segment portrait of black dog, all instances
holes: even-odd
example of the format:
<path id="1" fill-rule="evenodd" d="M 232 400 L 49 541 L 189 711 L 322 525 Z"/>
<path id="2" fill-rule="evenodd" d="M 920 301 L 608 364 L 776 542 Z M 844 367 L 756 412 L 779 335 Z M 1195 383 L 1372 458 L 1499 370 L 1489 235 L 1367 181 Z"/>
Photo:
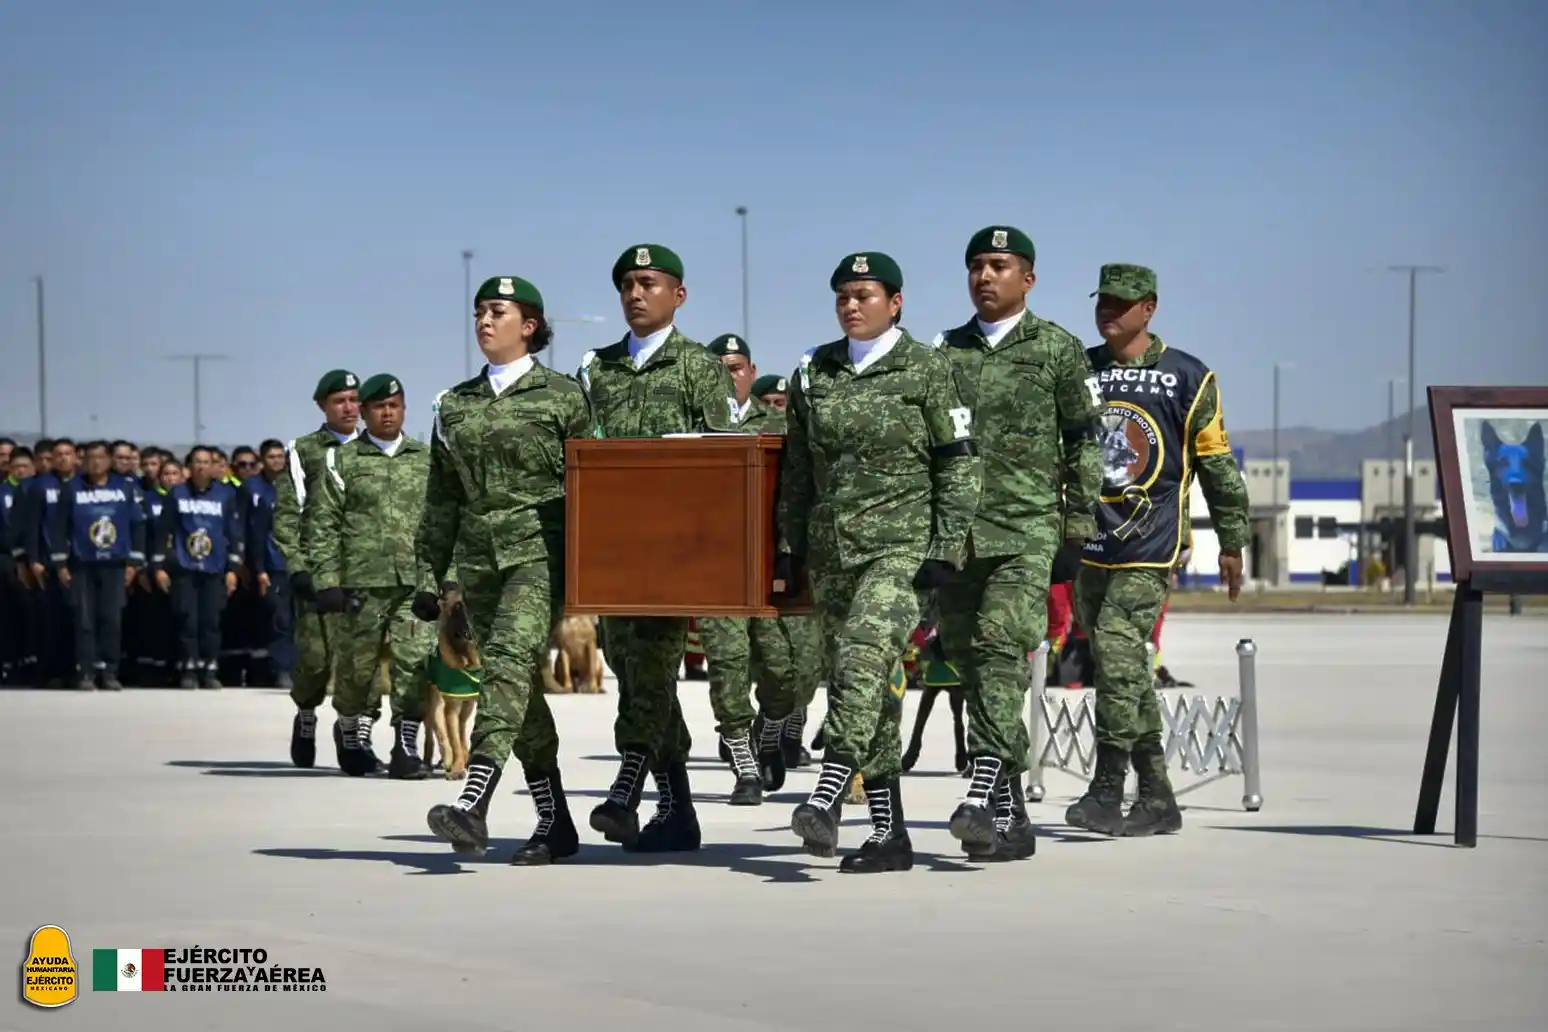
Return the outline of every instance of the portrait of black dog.
<path id="1" fill-rule="evenodd" d="M 1496 522 L 1489 551 L 1496 553 L 1538 553 L 1548 551 L 1548 501 L 1545 497 L 1545 453 L 1543 423 L 1534 423 L 1521 443 L 1504 442 L 1491 422 L 1482 421 L 1480 432 L 1492 506 Z"/>

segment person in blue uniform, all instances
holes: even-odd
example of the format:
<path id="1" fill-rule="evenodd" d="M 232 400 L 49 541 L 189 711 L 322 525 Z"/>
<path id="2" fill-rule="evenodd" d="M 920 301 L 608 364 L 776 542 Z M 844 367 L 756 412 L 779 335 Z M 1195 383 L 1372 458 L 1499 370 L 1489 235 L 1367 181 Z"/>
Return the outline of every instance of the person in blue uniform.
<path id="1" fill-rule="evenodd" d="M 180 688 L 222 688 L 216 674 L 220 645 L 220 616 L 228 598 L 235 590 L 243 556 L 243 540 L 236 489 L 215 479 L 216 463 L 211 449 L 197 445 L 187 455 L 188 480 L 169 491 L 155 535 L 155 547 L 151 562 L 157 587 L 171 597 L 179 634 Z"/>
<path id="2" fill-rule="evenodd" d="M 38 658 L 35 670 L 35 685 L 39 687 L 60 685 L 73 674 L 75 663 L 73 638 L 71 631 L 73 618 L 67 590 L 47 569 L 46 558 L 54 548 L 50 537 L 61 488 L 77 475 L 78 453 L 74 440 L 60 437 L 49 442 L 49 450 L 39 452 L 40 466 L 38 474 L 29 481 L 13 513 L 15 519 L 13 556 L 26 562 L 30 575 L 29 603 L 33 608 L 33 648 Z"/>
<path id="3" fill-rule="evenodd" d="M 126 591 L 145 562 L 145 526 L 144 499 L 137 482 L 114 472 L 108 443 L 92 440 L 83 447 L 84 467 L 80 475 L 62 485 L 47 538 L 51 543 L 46 565 L 70 596 L 75 631 L 76 689 L 121 691 L 119 676 L 122 622 Z"/>
<path id="4" fill-rule="evenodd" d="M 12 554 L 16 507 L 24 492 L 23 482 L 33 475 L 33 458 L 31 449 L 14 444 L 7 454 L 5 468 L 0 470 L 0 683 L 15 685 L 27 683 L 32 670 L 31 640 L 29 634 L 31 622 L 22 564 Z"/>
<path id="5" fill-rule="evenodd" d="M 136 608 L 134 652 L 137 685 L 148 687 L 167 687 L 176 680 L 173 676 L 178 664 L 178 628 L 170 596 L 158 588 L 148 566 L 137 578 L 129 608 Z M 155 460 L 156 474 L 144 492 L 147 533 L 147 552 L 154 551 L 156 530 L 160 523 L 168 494 L 183 478 L 183 466 L 171 453 L 158 451 Z"/>
<path id="6" fill-rule="evenodd" d="M 260 607 L 258 625 L 252 642 L 257 680 L 249 683 L 272 684 L 288 691 L 292 688 L 291 671 L 295 658 L 288 568 L 284 556 L 273 540 L 273 524 L 277 494 L 276 481 L 286 471 L 287 457 L 284 444 L 276 439 L 269 439 L 260 444 L 259 473 L 243 481 L 244 503 L 243 507 L 245 558 Z"/>

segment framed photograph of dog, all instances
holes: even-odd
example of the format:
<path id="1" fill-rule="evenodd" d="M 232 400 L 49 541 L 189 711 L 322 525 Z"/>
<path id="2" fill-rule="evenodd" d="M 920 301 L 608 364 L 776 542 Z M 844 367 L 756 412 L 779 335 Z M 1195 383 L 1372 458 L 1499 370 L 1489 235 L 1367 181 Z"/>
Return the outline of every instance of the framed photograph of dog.
<path id="1" fill-rule="evenodd" d="M 1548 387 L 1429 387 L 1428 394 L 1453 577 L 1457 583 L 1469 582 L 1485 590 L 1521 593 L 1548 593 L 1548 479 L 1545 475 L 1545 442 L 1548 438 Z"/>

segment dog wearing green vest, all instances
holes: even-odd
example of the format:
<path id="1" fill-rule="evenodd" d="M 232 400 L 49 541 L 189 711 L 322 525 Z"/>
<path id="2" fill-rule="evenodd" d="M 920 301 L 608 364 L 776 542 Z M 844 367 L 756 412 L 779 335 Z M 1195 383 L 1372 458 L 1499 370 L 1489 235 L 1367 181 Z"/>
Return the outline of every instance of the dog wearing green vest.
<path id="1" fill-rule="evenodd" d="M 437 650 L 430 656 L 427 719 L 444 763 L 446 780 L 460 780 L 466 776 L 473 716 L 481 691 L 481 659 L 474 637 L 468 610 L 460 590 L 444 584 L 440 602 Z"/>

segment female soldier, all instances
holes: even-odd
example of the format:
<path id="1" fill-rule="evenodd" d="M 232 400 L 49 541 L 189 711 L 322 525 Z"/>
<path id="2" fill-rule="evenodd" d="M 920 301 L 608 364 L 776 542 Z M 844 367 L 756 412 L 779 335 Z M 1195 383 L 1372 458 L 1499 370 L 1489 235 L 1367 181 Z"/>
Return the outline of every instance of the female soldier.
<path id="1" fill-rule="evenodd" d="M 809 569 L 826 664 L 831 671 L 823 766 L 811 798 L 793 811 L 792 828 L 813 855 L 833 856 L 837 848 L 838 806 L 853 776 L 861 774 L 874 831 L 857 853 L 842 860 L 841 872 L 907 871 L 913 862 L 900 799 L 902 678 L 901 658 L 922 611 L 919 594 L 945 583 L 965 559 L 967 537 L 980 492 L 980 464 L 971 435 L 971 413 L 964 407 L 945 357 L 898 326 L 902 309 L 902 274 L 893 258 L 871 251 L 847 256 L 829 279 L 844 337 L 806 353 L 789 384 L 788 430 L 779 511 L 781 546 L 776 576 L 792 591 Z"/>
<path id="2" fill-rule="evenodd" d="M 542 688 L 541 672 L 563 600 L 565 440 L 592 435 L 593 421 L 588 400 L 578 383 L 535 362 L 535 356 L 553 341 L 539 290 L 525 279 L 509 276 L 488 279 L 473 299 L 478 343 L 488 362 L 479 376 L 443 392 L 437 399 L 426 507 L 416 544 L 421 584 L 413 609 L 422 620 L 435 621 L 440 603 L 432 587 L 443 582 L 455 552 L 460 584 L 483 660 L 483 695 L 472 730 L 465 787 L 454 804 L 434 806 L 427 815 L 430 828 L 460 852 L 481 853 L 488 844 L 487 809 L 506 762 L 513 753 L 522 764 L 538 818 L 533 834 L 509 861 L 519 865 L 545 864 L 578 851 L 578 837 L 564 796 L 557 759 L 557 731 Z"/>

